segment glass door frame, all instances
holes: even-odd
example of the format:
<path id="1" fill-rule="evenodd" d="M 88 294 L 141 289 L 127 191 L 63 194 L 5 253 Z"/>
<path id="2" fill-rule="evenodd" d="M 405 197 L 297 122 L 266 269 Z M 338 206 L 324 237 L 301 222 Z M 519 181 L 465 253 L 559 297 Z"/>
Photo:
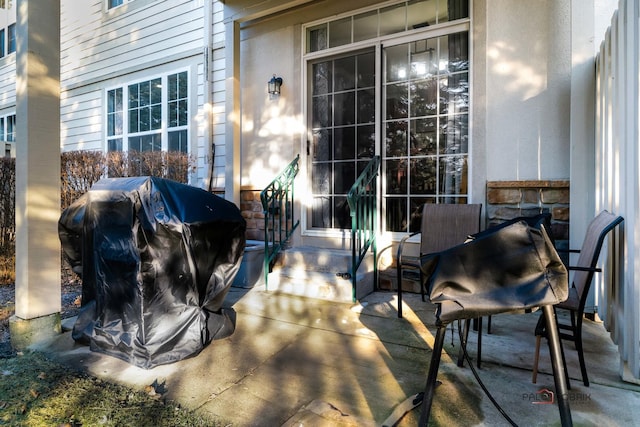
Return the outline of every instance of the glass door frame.
<path id="1" fill-rule="evenodd" d="M 470 18 L 436 25 L 398 34 L 394 34 L 365 41 L 305 54 L 303 53 L 301 70 L 302 78 L 302 111 L 305 128 L 301 143 L 302 160 L 301 164 L 303 197 L 301 197 L 301 232 L 303 236 L 332 238 L 330 237 L 348 238 L 350 230 L 331 228 L 312 228 L 309 218 L 312 201 L 311 193 L 312 183 L 311 177 L 312 153 L 311 81 L 310 77 L 312 64 L 322 59 L 330 59 L 344 55 L 355 54 L 371 48 L 375 48 L 375 155 L 380 155 L 384 164 L 384 154 L 381 140 L 384 134 L 382 115 L 384 109 L 382 104 L 384 68 L 382 55 L 385 48 L 421 40 L 430 39 L 466 31 L 469 33 L 469 97 L 468 126 L 468 188 L 467 199 L 472 200 L 471 190 L 472 168 L 472 100 L 472 62 L 473 50 L 471 24 Z M 387 213 L 383 211 L 384 179 L 382 164 L 378 180 L 379 193 L 378 198 L 378 232 L 382 232 L 382 220 Z M 398 240 L 408 233 L 402 232 L 385 231 L 394 240 Z M 303 25 L 302 38 L 302 47 L 306 42 L 306 32 Z"/>

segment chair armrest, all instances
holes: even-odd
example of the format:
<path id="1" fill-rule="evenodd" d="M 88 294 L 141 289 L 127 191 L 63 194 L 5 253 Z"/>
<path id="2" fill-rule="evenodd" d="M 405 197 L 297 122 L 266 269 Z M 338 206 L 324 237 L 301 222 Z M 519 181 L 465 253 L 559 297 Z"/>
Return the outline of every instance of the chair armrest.
<path id="1" fill-rule="evenodd" d="M 398 247 L 397 254 L 397 264 L 400 265 L 402 264 L 402 254 L 404 247 L 405 244 L 408 239 L 417 235 L 421 233 L 422 232 L 414 232 L 409 235 L 402 238 Z"/>
<path id="2" fill-rule="evenodd" d="M 556 252 L 561 253 L 579 253 L 582 252 L 578 249 L 557 249 L 556 247 Z"/>
<path id="3" fill-rule="evenodd" d="M 569 266 L 568 268 L 569 270 L 580 271 L 603 272 L 601 268 L 593 267 L 587 267 L 573 266 Z"/>

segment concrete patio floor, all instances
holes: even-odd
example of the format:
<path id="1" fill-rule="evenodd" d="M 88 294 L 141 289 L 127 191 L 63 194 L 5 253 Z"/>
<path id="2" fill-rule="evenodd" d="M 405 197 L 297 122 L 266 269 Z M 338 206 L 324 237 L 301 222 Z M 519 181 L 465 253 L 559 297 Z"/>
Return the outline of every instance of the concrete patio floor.
<path id="1" fill-rule="evenodd" d="M 395 292 L 375 292 L 357 304 L 336 303 L 270 292 L 256 286 L 253 290 L 232 288 L 224 304 L 237 312 L 236 330 L 230 337 L 214 341 L 195 357 L 147 370 L 135 367 L 115 358 L 92 352 L 85 346 L 75 343 L 68 332 L 32 347 L 94 376 L 140 389 L 156 381 L 165 382 L 166 397 L 186 407 L 217 417 L 237 426 L 380 426 L 400 403 L 424 389 L 435 329 L 434 306 L 421 301 L 419 295 L 407 294 L 404 300 L 404 319 L 398 319 Z M 481 379 L 508 415 L 520 426 L 560 425 L 559 412 L 556 404 L 539 404 L 537 397 L 542 389 L 555 390 L 546 344 L 542 347 L 540 371 L 536 385 L 530 381 L 535 339 L 533 332 L 539 313 L 493 316 L 492 335 L 483 334 Z M 586 321 L 584 326 L 585 354 L 591 387 L 582 385 L 576 353 L 571 343 L 564 343 L 572 386 L 569 395 L 574 425 L 595 426 L 621 426 L 640 425 L 640 386 L 620 380 L 618 352 L 601 323 Z M 442 383 L 436 390 L 430 424 L 441 426 L 494 426 L 509 425 L 480 388 L 467 364 L 461 369 L 456 364 L 459 346 L 457 332 L 448 331 L 438 377 Z M 420 411 L 417 407 L 401 419 L 399 426 L 416 426 Z M 477 333 L 470 332 L 468 353 L 475 359 Z"/>

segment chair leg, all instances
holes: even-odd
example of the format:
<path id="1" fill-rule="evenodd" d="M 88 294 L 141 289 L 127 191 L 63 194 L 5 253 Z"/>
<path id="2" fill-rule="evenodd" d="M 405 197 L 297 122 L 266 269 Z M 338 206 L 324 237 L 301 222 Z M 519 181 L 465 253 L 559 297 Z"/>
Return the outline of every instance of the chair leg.
<path id="1" fill-rule="evenodd" d="M 563 364 L 565 372 L 565 376 L 567 384 L 567 388 L 571 391 L 571 386 L 566 359 L 564 351 L 562 344 L 562 337 L 560 337 L 560 350 Z M 554 307 L 553 310 L 554 316 L 557 316 L 556 307 Z M 560 329 L 558 326 L 557 331 L 558 329 L 558 334 L 560 334 Z M 557 320 L 556 323 L 557 325 Z"/>
<path id="2" fill-rule="evenodd" d="M 577 322 L 577 325 L 573 332 L 576 349 L 578 353 L 579 360 L 583 382 L 586 387 L 589 387 L 589 381 L 587 373 L 583 350 L 582 337 L 582 330 L 581 332 L 582 322 L 580 317 Z"/>
<path id="3" fill-rule="evenodd" d="M 397 300 L 398 308 L 397 307 L 398 314 L 398 318 L 402 318 L 403 317 L 402 312 L 402 269 L 401 264 L 398 264 L 397 269 L 397 296 L 398 302 Z"/>
<path id="4" fill-rule="evenodd" d="M 458 367 L 464 367 L 464 350 L 463 345 L 465 348 L 468 341 L 468 336 L 470 328 L 471 321 L 470 319 L 466 319 L 464 324 L 462 336 L 463 341 L 459 344 L 462 346 L 460 346 L 457 364 Z M 481 369 L 482 342 L 482 317 L 473 319 L 474 328 L 473 329 L 477 331 L 478 335 L 477 348 L 477 367 Z"/>
<path id="5" fill-rule="evenodd" d="M 462 340 L 460 346 L 457 364 L 458 367 L 464 367 L 464 348 L 466 347 L 470 326 L 471 319 L 464 319 L 466 320 L 461 320 L 464 324 L 462 332 Z"/>
<path id="6" fill-rule="evenodd" d="M 566 376 L 562 371 L 563 370 L 561 352 L 562 354 L 560 339 L 555 316 L 552 306 L 548 305 L 542 307 L 543 313 L 545 320 L 553 372 L 556 391 L 556 395 L 560 414 L 561 424 L 563 427 L 568 426 L 573 426 L 569 403 Z"/>
<path id="7" fill-rule="evenodd" d="M 438 328 L 435 339 L 426 385 L 421 408 L 421 412 L 419 422 L 419 427 L 427 427 L 436 385 L 437 376 L 446 330 L 446 325 L 440 325 Z"/>
<path id="8" fill-rule="evenodd" d="M 481 357 L 482 335 L 482 317 L 477 318 L 478 323 L 477 350 L 477 360 L 476 364 L 479 369 L 481 368 Z"/>
<path id="9" fill-rule="evenodd" d="M 532 372 L 532 383 L 536 385 L 537 379 L 538 368 L 539 360 L 539 355 L 540 349 L 541 335 L 536 335 L 536 341 L 534 359 L 533 367 Z"/>
<path id="10" fill-rule="evenodd" d="M 543 335 L 544 336 L 548 337 L 546 330 L 546 318 L 543 312 L 543 315 L 539 317 L 535 330 L 536 340 L 536 345 L 534 359 L 534 363 L 532 371 L 532 383 L 536 384 L 539 363 L 540 341 Z M 566 360 L 563 348 L 560 343 L 560 351 L 564 373 L 566 383 L 569 390 L 571 389 L 570 380 L 567 367 Z M 556 324 L 556 331 L 559 335 L 558 329 Z M 555 319 L 555 308 L 553 311 Z"/>

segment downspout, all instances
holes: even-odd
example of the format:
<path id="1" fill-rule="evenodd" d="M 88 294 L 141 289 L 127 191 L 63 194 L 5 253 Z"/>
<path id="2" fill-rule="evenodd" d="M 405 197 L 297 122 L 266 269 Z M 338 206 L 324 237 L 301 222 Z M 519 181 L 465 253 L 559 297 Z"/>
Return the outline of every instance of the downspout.
<path id="1" fill-rule="evenodd" d="M 203 6 L 204 22 L 203 24 L 204 28 L 203 40 L 204 39 L 203 57 L 204 97 L 204 104 L 206 121 L 205 130 L 205 141 L 210 143 L 206 144 L 209 151 L 208 155 L 210 166 L 207 172 L 208 191 L 211 192 L 213 189 L 214 173 L 215 145 L 213 133 L 213 108 L 212 104 L 213 100 L 212 69 L 211 70 L 212 58 L 213 24 L 213 14 L 212 1 L 205 1 Z"/>
<path id="2" fill-rule="evenodd" d="M 215 147 L 216 149 L 215 143 L 212 138 L 210 153 L 210 167 L 208 181 L 209 179 L 208 191 L 211 192 L 213 191 L 214 172 L 215 154 Z"/>

